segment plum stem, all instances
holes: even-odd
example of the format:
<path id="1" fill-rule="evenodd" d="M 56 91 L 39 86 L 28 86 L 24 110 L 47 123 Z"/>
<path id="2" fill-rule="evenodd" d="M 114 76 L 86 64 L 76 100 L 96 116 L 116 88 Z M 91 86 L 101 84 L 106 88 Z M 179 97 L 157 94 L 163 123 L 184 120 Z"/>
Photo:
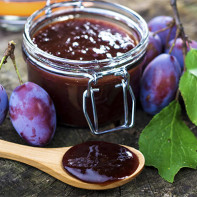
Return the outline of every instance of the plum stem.
<path id="1" fill-rule="evenodd" d="M 178 30 L 177 34 L 179 34 L 183 41 L 183 52 L 184 60 L 187 53 L 187 43 L 188 39 L 185 33 L 184 28 L 180 19 L 179 11 L 178 10 L 177 5 L 177 1 L 175 0 L 170 0 L 170 3 L 173 10 L 175 21 L 177 28 L 177 32 Z M 180 92 L 179 87 L 178 90 L 177 90 L 175 99 L 178 101 L 179 96 Z M 185 64 L 184 66 L 184 72 L 185 70 Z"/>
<path id="2" fill-rule="evenodd" d="M 166 43 L 166 47 L 170 39 L 170 37 L 172 30 L 176 23 L 175 24 L 175 19 L 173 17 L 173 21 L 168 25 L 170 27 L 169 32 L 167 36 Z"/>
<path id="3" fill-rule="evenodd" d="M 16 72 L 21 86 L 23 83 L 22 79 L 19 72 L 16 64 L 14 52 L 16 43 L 14 41 L 10 41 L 8 44 L 8 46 L 6 50 L 5 51 L 4 56 L 1 61 L 0 64 L 0 70 L 2 66 L 2 65 L 7 63 L 8 56 L 9 57 L 10 57 L 14 66 Z"/>
<path id="4" fill-rule="evenodd" d="M 154 36 L 159 33 L 167 30 L 172 28 L 174 26 L 175 22 L 174 20 L 168 24 L 167 27 L 166 27 L 154 32 L 153 35 Z"/>
<path id="5" fill-rule="evenodd" d="M 8 56 L 9 58 L 13 53 L 15 48 L 15 44 L 14 41 L 10 41 L 8 44 L 8 46 L 5 51 L 4 54 L 4 55 L 1 61 L 0 66 L 0 70 L 2 66 L 2 65 L 7 63 Z"/>
<path id="6" fill-rule="evenodd" d="M 20 85 L 24 84 L 23 83 L 23 82 L 18 69 L 16 63 L 15 58 L 11 59 L 15 69 L 17 75 L 19 80 Z"/>
<path id="7" fill-rule="evenodd" d="M 180 30 L 178 29 L 177 29 L 175 38 L 173 43 L 171 47 L 170 46 L 169 54 L 171 54 L 174 47 L 177 39 L 180 34 Z"/>
<path id="8" fill-rule="evenodd" d="M 175 0 L 171 0 L 171 6 L 173 10 L 175 20 L 177 27 L 179 30 L 179 34 L 181 37 L 183 41 L 183 53 L 184 57 L 186 56 L 187 52 L 187 40 L 188 40 L 184 30 L 184 28 L 181 22 L 179 12 L 177 6 L 177 1 Z M 185 71 L 185 66 L 184 69 Z"/>
<path id="9" fill-rule="evenodd" d="M 0 71 L 2 66 L 6 61 L 7 63 L 7 57 L 5 56 L 4 55 L 0 63 Z"/>

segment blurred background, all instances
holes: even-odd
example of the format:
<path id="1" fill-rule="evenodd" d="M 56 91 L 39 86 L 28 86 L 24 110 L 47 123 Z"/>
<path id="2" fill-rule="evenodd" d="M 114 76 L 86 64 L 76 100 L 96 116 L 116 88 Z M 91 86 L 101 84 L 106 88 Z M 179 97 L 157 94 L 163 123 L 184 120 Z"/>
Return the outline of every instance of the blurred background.
<path id="1" fill-rule="evenodd" d="M 15 23 L 16 26 L 22 24 L 24 21 L 17 20 L 17 16 L 23 20 L 32 13 L 36 10 L 42 7 L 46 4 L 50 2 L 52 3 L 56 2 L 60 2 L 63 0 L 50 0 L 46 1 L 42 0 L 0 0 L 0 26 L 2 26 L 6 19 L 10 24 Z M 148 21 L 153 17 L 159 15 L 172 15 L 172 10 L 170 6 L 170 0 L 131 0 L 133 1 L 127 0 L 110 0 L 110 2 L 119 3 L 132 9 L 136 11 L 144 17 Z M 177 0 L 177 2 L 181 17 L 182 20 L 187 33 L 194 39 L 197 33 L 197 28 L 195 28 L 197 25 L 197 0 Z"/>

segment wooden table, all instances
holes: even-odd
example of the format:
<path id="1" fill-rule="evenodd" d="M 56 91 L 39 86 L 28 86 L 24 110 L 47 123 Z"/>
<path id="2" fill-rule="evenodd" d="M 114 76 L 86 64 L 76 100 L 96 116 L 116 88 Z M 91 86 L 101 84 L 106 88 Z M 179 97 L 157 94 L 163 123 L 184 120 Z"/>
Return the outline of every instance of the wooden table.
<path id="1" fill-rule="evenodd" d="M 177 175 L 173 184 L 171 184 L 163 180 L 158 174 L 156 169 L 146 166 L 140 176 L 124 186 L 106 191 L 91 191 L 79 189 L 65 184 L 42 172 L 30 166 L 13 161 L 4 159 L 0 159 L 0 196 L 21 196 L 71 196 L 75 197 L 94 196 L 125 196 L 163 196 L 167 197 L 174 196 L 197 196 L 197 171 L 190 169 L 182 169 Z M 95 136 L 91 135 L 89 129 L 83 129 L 58 126 L 56 132 L 55 136 L 52 142 L 48 147 L 57 147 L 70 146 L 89 140 L 102 140 L 110 142 L 132 146 L 138 149 L 138 139 L 141 132 L 150 120 L 152 116 L 146 115 L 139 107 L 137 110 L 135 127 L 131 129 L 100 136 Z M 131 1 L 127 0 L 111 0 L 111 2 L 118 2 L 135 10 L 141 14 L 147 21 L 152 17 L 158 15 L 165 15 L 172 14 L 170 5 L 168 1 L 161 1 L 151 0 L 147 1 L 143 0 L 135 0 Z M 197 19 L 196 15 L 197 11 L 197 4 L 196 0 L 182 0 L 178 2 L 184 26 L 187 33 L 191 38 L 197 40 Z M 21 50 L 22 32 L 15 33 L 0 31 L 0 50 L 1 58 L 9 40 L 13 40 L 17 43 L 16 50 L 16 60 L 21 74 L 24 81 L 27 81 L 27 76 L 26 67 L 22 57 Z M 2 68 L 0 75 L 0 82 L 6 89 L 9 96 L 14 88 L 19 85 L 17 77 L 10 61 L 8 61 L 8 64 Z M 9 119 L 8 115 L 6 120 L 0 127 L 0 139 L 9 141 L 21 144 L 25 144 L 15 131 Z M 185 122 L 193 128 L 193 132 L 197 135 L 197 129 L 187 121 Z"/>

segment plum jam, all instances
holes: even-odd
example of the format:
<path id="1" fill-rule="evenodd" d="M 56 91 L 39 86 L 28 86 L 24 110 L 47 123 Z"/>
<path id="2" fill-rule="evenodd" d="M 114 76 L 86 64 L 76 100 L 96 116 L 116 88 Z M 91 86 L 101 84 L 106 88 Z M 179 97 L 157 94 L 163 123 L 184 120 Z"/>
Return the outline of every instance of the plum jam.
<path id="1" fill-rule="evenodd" d="M 80 60 L 85 61 L 100 60 L 108 58 L 115 57 L 119 56 L 127 52 L 132 49 L 137 45 L 137 41 L 130 32 L 126 32 L 123 28 L 109 22 L 97 19 L 81 18 L 68 19 L 69 20 L 52 23 L 36 32 L 36 33 L 33 37 L 34 42 L 40 49 L 56 56 L 73 60 Z"/>
<path id="2" fill-rule="evenodd" d="M 132 127 L 127 118 L 134 116 L 129 114 L 134 103 L 133 92 L 137 97 L 142 66 L 144 62 L 144 56 L 148 41 L 148 29 L 146 23 L 138 14 L 133 11 L 118 5 L 111 3 L 95 1 L 84 1 L 82 2 L 74 1 L 72 2 L 67 2 L 52 4 L 48 16 L 48 8 L 46 7 L 33 14 L 27 21 L 25 28 L 23 39 L 23 52 L 24 58 L 27 64 L 28 76 L 29 81 L 36 83 L 45 89 L 49 94 L 54 102 L 56 109 L 58 122 L 63 124 L 80 127 L 94 127 L 92 123 L 102 125 L 119 121 L 125 118 L 125 124 L 122 128 Z"/>
<path id="3" fill-rule="evenodd" d="M 64 156 L 62 161 L 64 169 L 70 174 L 76 178 L 81 180 L 85 182 L 103 184 L 114 182 L 119 180 L 124 179 L 134 173 L 139 165 L 139 160 L 136 154 L 135 154 L 126 148 L 122 146 L 115 144 L 106 142 L 96 141 L 90 141 L 74 146 L 67 151 Z"/>

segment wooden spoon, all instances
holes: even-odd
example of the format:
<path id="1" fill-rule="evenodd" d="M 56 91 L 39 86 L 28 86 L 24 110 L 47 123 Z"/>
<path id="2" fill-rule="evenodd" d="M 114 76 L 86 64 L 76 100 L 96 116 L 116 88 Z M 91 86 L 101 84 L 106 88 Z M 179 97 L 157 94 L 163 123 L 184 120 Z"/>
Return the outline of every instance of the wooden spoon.
<path id="1" fill-rule="evenodd" d="M 114 182 L 107 184 L 101 184 L 87 183 L 79 180 L 73 177 L 67 173 L 64 169 L 62 165 L 62 160 L 63 156 L 67 150 L 72 147 L 56 148 L 43 148 L 26 146 L 13 143 L 1 140 L 0 141 L 0 157 L 3 158 L 14 160 L 24 163 L 39 169 L 45 172 L 59 180 L 75 187 L 92 190 L 103 190 L 118 187 L 130 181 L 136 177 L 142 170 L 144 166 L 145 161 L 144 157 L 141 152 L 131 147 L 125 146 L 127 148 L 137 155 L 139 159 L 139 165 L 135 172 L 127 178 Z"/>

